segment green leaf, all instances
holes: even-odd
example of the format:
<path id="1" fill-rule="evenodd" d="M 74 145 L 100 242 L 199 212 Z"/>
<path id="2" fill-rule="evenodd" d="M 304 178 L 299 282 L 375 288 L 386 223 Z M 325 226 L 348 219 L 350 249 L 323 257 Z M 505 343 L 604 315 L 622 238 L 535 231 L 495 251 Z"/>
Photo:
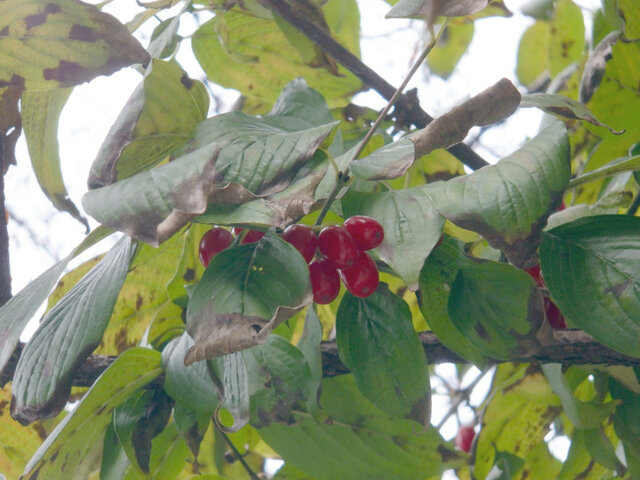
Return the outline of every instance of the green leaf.
<path id="1" fill-rule="evenodd" d="M 105 186 L 151 168 L 163 160 L 174 150 L 188 140 L 194 128 L 206 118 L 209 106 L 209 98 L 205 86 L 199 81 L 191 79 L 176 63 L 153 59 L 142 84 L 135 90 L 105 139 L 91 167 L 88 183 L 91 189 Z"/>
<path id="2" fill-rule="evenodd" d="M 260 104 L 273 102 L 284 85 L 293 79 L 299 77 L 305 78 L 311 87 L 319 91 L 328 101 L 342 105 L 346 99 L 361 88 L 361 82 L 341 65 L 338 69 L 340 76 L 333 75 L 324 69 L 315 69 L 304 64 L 297 51 L 292 49 L 287 39 L 274 20 L 262 18 L 242 13 L 237 10 L 232 10 L 217 16 L 201 26 L 192 36 L 192 46 L 195 56 L 210 80 L 224 87 L 237 89 L 261 109 Z M 340 35 L 349 39 L 349 43 L 353 43 L 353 32 L 358 30 L 359 18 L 355 15 L 348 17 L 327 17 L 332 31 L 340 31 Z M 351 1 L 342 3 L 356 3 Z"/>
<path id="3" fill-rule="evenodd" d="M 532 86 L 540 76 L 548 70 L 549 61 L 548 52 L 550 42 L 551 28 L 548 22 L 544 21 L 536 21 L 521 36 L 518 48 L 517 60 L 516 75 L 520 83 L 526 86 Z"/>
<path id="4" fill-rule="evenodd" d="M 374 255 L 389 265 L 397 275 L 401 277 L 407 286 L 415 289 L 423 263 L 440 238 L 445 219 L 437 212 L 425 186 L 412 189 L 379 193 L 367 193 L 349 192 L 342 200 L 342 206 L 345 217 L 356 215 L 364 215 L 374 218 L 383 225 L 385 236 L 383 243 L 372 251 Z"/>
<path id="5" fill-rule="evenodd" d="M 526 273 L 507 264 L 466 257 L 465 261 L 461 265 L 452 284 L 448 304 L 449 316 L 460 332 L 475 345 L 487 356 L 505 360 L 517 357 L 526 357 L 538 351 L 541 347 L 537 335 L 544 318 L 542 297 L 534 280 Z"/>
<path id="6" fill-rule="evenodd" d="M 553 78 L 574 62 L 578 62 L 582 59 L 585 43 L 585 29 L 583 16 L 581 8 L 575 4 L 570 0 L 557 0 L 555 6 L 554 14 L 550 22 L 549 61 L 549 72 Z"/>
<path id="7" fill-rule="evenodd" d="M 101 439 L 111 419 L 111 411 L 122 403 L 136 391 L 151 382 L 162 373 L 160 352 L 142 348 L 134 348 L 124 353 L 105 371 L 75 408 L 61 422 L 47 438 L 26 467 L 23 478 L 33 480 L 37 478 L 74 478 L 74 473 L 84 462 L 92 460 L 86 456 Z"/>
<path id="8" fill-rule="evenodd" d="M 477 345 L 465 336 L 449 316 L 449 301 L 451 293 L 451 287 L 461 267 L 469 261 L 466 256 L 461 242 L 445 235 L 440 246 L 434 250 L 424 263 L 420 274 L 419 283 L 422 300 L 420 308 L 430 327 L 444 345 L 463 358 L 476 365 L 482 366 L 488 361 Z"/>
<path id="9" fill-rule="evenodd" d="M 307 265 L 303 258 L 292 245 L 279 238 L 275 233 L 269 232 L 258 242 L 230 248 L 216 255 L 206 270 L 200 282 L 194 291 L 187 310 L 187 330 L 196 342 L 187 354 L 185 363 L 223 355 L 263 343 L 274 328 L 311 302 L 311 292 Z"/>
<path id="10" fill-rule="evenodd" d="M 17 347 L 21 333 L 51 292 L 70 261 L 74 257 L 112 233 L 111 231 L 103 227 L 98 227 L 86 237 L 80 245 L 69 255 L 59 262 L 48 269 L 0 307 L 0 373 L 4 370 L 8 361 Z"/>
<path id="11" fill-rule="evenodd" d="M 244 357 L 242 352 L 235 352 L 224 356 L 221 360 L 223 364 L 223 383 L 224 401 L 222 406 L 230 412 L 233 418 L 233 423 L 231 427 L 223 426 L 220 420 L 218 411 L 216 411 L 216 422 L 219 428 L 226 432 L 236 432 L 250 421 L 250 394 L 251 396 L 249 374 Z"/>
<path id="12" fill-rule="evenodd" d="M 640 218 L 621 215 L 598 215 L 577 220 L 543 233 L 543 240 L 540 249 L 540 256 L 542 271 L 553 300 L 572 324 L 582 329 L 601 343 L 628 355 L 640 357 L 640 258 L 637 254 L 638 244 L 640 240 Z"/>
<path id="13" fill-rule="evenodd" d="M 480 233 L 494 248 L 501 249 L 512 263 L 519 267 L 534 255 L 540 240 L 540 233 L 550 213 L 557 209 L 562 200 L 562 196 L 570 178 L 569 143 L 566 128 L 559 121 L 554 121 L 520 149 L 495 164 L 481 169 L 469 175 L 431 184 L 428 191 L 440 213 L 460 227 Z"/>
<path id="14" fill-rule="evenodd" d="M 475 28 L 473 22 L 454 24 L 448 25 L 441 39 L 431 51 L 427 58 L 427 63 L 431 71 L 446 80 L 453 72 L 460 59 L 467 50 L 473 37 Z"/>
<path id="15" fill-rule="evenodd" d="M 510 364 L 499 365 L 495 378 L 491 395 L 482 416 L 482 423 L 476 443 L 474 474 L 476 478 L 485 478 L 496 461 L 496 451 L 505 452 L 524 458 L 540 444 L 544 442 L 549 426 L 561 412 L 561 408 L 543 374 L 537 368 L 524 366 L 516 367 Z M 505 377 L 505 381 L 496 381 Z"/>
<path id="16" fill-rule="evenodd" d="M 357 386 L 364 396 L 386 413 L 394 417 L 411 419 L 426 426 L 429 425 L 431 405 L 429 375 L 425 352 L 412 324 L 410 310 L 405 301 L 391 292 L 386 284 L 381 283 L 374 294 L 366 298 L 357 298 L 347 292 L 342 300 L 336 316 L 336 338 L 340 357 L 343 362 L 353 373 Z"/>
<path id="17" fill-rule="evenodd" d="M 323 373 L 320 347 L 322 338 L 322 326 L 315 309 L 311 305 L 307 311 L 305 318 L 304 330 L 297 344 L 298 349 L 301 351 L 310 370 L 308 399 L 307 408 L 311 413 L 318 408 L 318 397 Z"/>
<path id="18" fill-rule="evenodd" d="M 106 328 L 117 298 L 127 273 L 131 256 L 132 246 L 129 238 L 124 236 L 110 251 L 107 255 L 68 292 L 44 317 L 38 329 L 25 347 L 18 363 L 13 381 L 12 416 L 25 425 L 37 419 L 56 415 L 66 404 L 74 375 L 84 360 L 98 345 Z"/>
<path id="19" fill-rule="evenodd" d="M 640 38 L 640 15 L 633 0 L 618 0 L 618 7 L 621 17 L 624 18 L 624 29 L 625 37 L 630 40 L 636 40 Z"/>
<path id="20" fill-rule="evenodd" d="M 149 59 L 147 52 L 119 21 L 92 5 L 71 0 L 55 0 L 46 2 L 39 0 L 5 0 L 0 7 L 0 86 L 10 85 L 14 87 L 41 90 L 73 86 L 90 80 L 99 75 L 108 75 L 126 66 L 136 63 L 146 63 Z"/>
<path id="21" fill-rule="evenodd" d="M 558 480 L 573 480 L 577 479 L 596 480 L 608 478 L 612 477 L 612 472 L 607 471 L 606 468 L 595 462 L 591 457 L 587 449 L 585 442 L 585 437 L 580 430 L 576 429 L 572 437 L 568 455 L 558 476 Z"/>
<path id="22" fill-rule="evenodd" d="M 426 17 L 429 22 L 433 23 L 436 16 L 463 16 L 472 14 L 482 10 L 487 6 L 488 0 L 467 0 L 463 1 L 457 0 L 442 3 L 431 0 L 401 0 L 384 16 L 387 18 L 403 18 L 417 16 Z"/>
<path id="23" fill-rule="evenodd" d="M 584 430 L 593 429 L 601 426 L 602 422 L 616 409 L 616 402 L 609 402 L 605 404 L 598 404 L 591 402 L 583 402 L 575 397 L 562 373 L 562 368 L 560 364 L 547 364 L 541 366 L 542 370 L 555 394 L 560 398 L 565 413 L 571 422 L 578 428 Z"/>
<path id="24" fill-rule="evenodd" d="M 520 106 L 524 108 L 531 107 L 536 107 L 547 113 L 560 115 L 566 118 L 584 120 L 594 125 L 606 127 L 613 134 L 620 135 L 625 131 L 616 131 L 596 119 L 586 106 L 577 101 L 562 95 L 543 93 L 523 95 Z"/>
<path id="25" fill-rule="evenodd" d="M 206 363 L 198 362 L 188 366 L 184 366 L 184 359 L 187 351 L 193 345 L 193 341 L 189 335 L 184 333 L 181 337 L 174 339 L 166 345 L 162 353 L 163 367 L 165 371 L 164 382 L 164 389 L 175 401 L 190 409 L 200 413 L 207 413 L 212 414 L 219 402 L 219 390 L 210 377 Z"/>
<path id="26" fill-rule="evenodd" d="M 593 181 L 622 172 L 633 171 L 640 171 L 640 155 L 634 155 L 636 156 L 624 157 L 612 161 L 606 166 L 579 176 L 573 179 L 569 183 L 569 187 L 571 188 Z"/>
<path id="27" fill-rule="evenodd" d="M 72 90 L 71 88 L 46 91 L 34 91 L 28 90 L 23 93 L 21 103 L 22 123 L 33 169 L 42 190 L 52 203 L 59 210 L 66 211 L 82 224 L 89 230 L 88 222 L 80 213 L 75 205 L 70 199 L 63 181 L 60 163 L 58 144 L 58 123 L 60 114 Z"/>
<path id="28" fill-rule="evenodd" d="M 271 335 L 264 344 L 255 346 L 242 352 L 251 378 L 251 385 L 259 385 L 259 388 L 251 392 L 251 424 L 256 427 L 263 427 L 275 422 L 289 423 L 292 419 L 291 412 L 299 401 L 306 400 L 311 392 L 309 384 L 311 377 L 311 371 L 301 351 L 278 335 Z"/>
<path id="29" fill-rule="evenodd" d="M 259 430 L 260 436 L 284 459 L 318 480 L 361 480 L 365 478 L 391 478 L 401 480 L 422 480 L 439 474 L 445 470 L 462 466 L 464 455 L 453 450 L 451 445 L 444 442 L 435 429 L 417 429 L 414 421 L 402 419 L 394 419 L 378 409 L 359 393 L 352 376 L 344 375 L 323 381 L 320 403 L 327 417 L 318 419 L 305 412 L 296 412 L 297 423 L 288 426 L 276 423 Z"/>
<path id="30" fill-rule="evenodd" d="M 284 92 L 271 113 L 263 118 L 253 117 L 240 112 L 231 112 L 208 119 L 197 126 L 192 139 L 180 150 L 173 153 L 171 162 L 110 185 L 90 191 L 83 198 L 84 210 L 106 225 L 110 225 L 155 246 L 168 238 L 196 215 L 204 213 L 208 203 L 241 204 L 257 198 L 268 197 L 285 190 L 297 176 L 308 173 L 307 164 L 318 147 L 336 126 L 337 121 L 318 126 L 314 124 L 318 114 L 307 120 L 300 118 L 300 108 L 289 104 L 302 97 L 296 94 L 297 90 L 308 88 L 303 83 Z M 314 175 L 315 183 L 321 180 L 321 175 Z M 309 187 L 314 192 L 316 184 Z"/>
<path id="31" fill-rule="evenodd" d="M 137 392 L 121 405 L 115 408 L 113 414 L 113 425 L 119 442 L 122 446 L 134 470 L 142 476 L 149 473 L 150 455 L 153 437 L 157 436 L 166 426 L 171 414 L 173 403 L 162 390 L 147 390 Z"/>
<path id="32" fill-rule="evenodd" d="M 631 473 L 632 478 L 636 476 L 640 475 L 640 444 L 638 444 L 638 438 L 640 438 L 640 394 L 634 393 L 627 389 L 617 381 L 613 380 L 610 383 L 610 393 L 613 398 L 621 401 L 613 415 L 613 423 L 616 435 L 619 437 L 623 445 L 628 468 Z"/>
<path id="33" fill-rule="evenodd" d="M 108 424 L 104 438 L 102 456 L 100 468 L 100 480 L 121 480 L 124 476 L 130 465 L 128 457 L 119 442 L 113 427 L 113 421 Z"/>

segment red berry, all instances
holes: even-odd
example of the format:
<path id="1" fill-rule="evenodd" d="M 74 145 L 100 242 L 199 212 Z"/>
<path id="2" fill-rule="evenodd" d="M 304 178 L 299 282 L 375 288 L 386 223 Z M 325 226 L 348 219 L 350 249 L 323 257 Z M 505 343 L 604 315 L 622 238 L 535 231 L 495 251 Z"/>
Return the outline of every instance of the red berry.
<path id="1" fill-rule="evenodd" d="M 525 269 L 526 274 L 527 273 L 535 280 L 539 287 L 544 287 L 544 281 L 542 277 L 540 265 L 539 263 L 532 267 Z"/>
<path id="2" fill-rule="evenodd" d="M 218 227 L 214 227 L 203 235 L 199 245 L 199 257 L 204 266 L 207 267 L 213 257 L 221 251 L 229 247 L 232 242 L 233 238 L 231 234 L 228 230 Z"/>
<path id="3" fill-rule="evenodd" d="M 360 252 L 354 264 L 348 268 L 339 270 L 341 278 L 345 286 L 350 293 L 357 297 L 366 297 L 372 294 L 377 288 L 379 280 L 379 275 L 377 267 L 372 258 L 366 252 Z"/>
<path id="4" fill-rule="evenodd" d="M 550 325 L 554 329 L 566 329 L 567 325 L 565 319 L 563 315 L 555 304 L 552 300 L 548 298 L 544 298 L 544 302 L 545 314 Z"/>
<path id="5" fill-rule="evenodd" d="M 456 447 L 462 451 L 467 452 L 471 451 L 471 447 L 475 434 L 474 428 L 470 426 L 461 426 L 457 433 L 455 441 Z"/>
<path id="6" fill-rule="evenodd" d="M 334 263 L 337 268 L 347 268 L 354 264 L 358 256 L 358 250 L 353 240 L 347 231 L 341 227 L 333 225 L 324 228 L 318 236 L 318 248 L 323 255 Z"/>
<path id="7" fill-rule="evenodd" d="M 358 249 L 363 250 L 370 250 L 380 245 L 384 239 L 384 231 L 382 225 L 374 219 L 366 216 L 354 216 L 347 219 L 344 223 L 344 227 L 351 236 Z"/>
<path id="8" fill-rule="evenodd" d="M 265 232 L 253 230 L 249 230 L 245 236 L 241 243 L 242 245 L 255 242 L 261 239 L 265 234 Z M 236 237 L 240 235 L 244 230 L 243 228 L 235 227 L 232 229 L 233 233 Z"/>
<path id="9" fill-rule="evenodd" d="M 563 200 L 560 205 L 557 209 L 556 211 L 561 211 L 565 209 L 566 207 L 565 203 L 564 202 Z"/>
<path id="10" fill-rule="evenodd" d="M 314 256 L 317 246 L 317 238 L 313 229 L 307 226 L 297 224 L 293 224 L 286 228 L 281 237 L 297 249 L 308 263 L 310 263 Z"/>
<path id="11" fill-rule="evenodd" d="M 338 272 L 333 264 L 329 260 L 314 261 L 309 265 L 310 279 L 315 303 L 326 304 L 330 303 L 338 296 L 340 289 L 340 280 Z"/>

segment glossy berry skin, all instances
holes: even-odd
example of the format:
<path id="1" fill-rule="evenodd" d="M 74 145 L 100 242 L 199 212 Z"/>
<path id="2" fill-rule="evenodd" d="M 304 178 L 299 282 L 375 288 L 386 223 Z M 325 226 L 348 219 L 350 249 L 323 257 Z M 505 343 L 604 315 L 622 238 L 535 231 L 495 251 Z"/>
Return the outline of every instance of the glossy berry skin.
<path id="1" fill-rule="evenodd" d="M 544 298 L 544 304 L 545 314 L 550 325 L 554 329 L 566 329 L 567 327 L 566 321 L 563 315 L 555 304 L 552 300 L 548 298 Z"/>
<path id="2" fill-rule="evenodd" d="M 526 269 L 525 270 L 526 274 L 527 273 L 535 280 L 539 287 L 544 287 L 544 281 L 542 277 L 540 265 L 539 263 L 534 266 Z"/>
<path id="3" fill-rule="evenodd" d="M 253 230 L 249 230 L 244 238 L 241 243 L 243 245 L 250 243 L 256 242 L 262 238 L 265 234 L 265 232 Z M 236 237 L 240 235 L 244 230 L 243 228 L 235 227 L 232 229 L 233 233 Z"/>
<path id="4" fill-rule="evenodd" d="M 337 268 L 341 269 L 350 267 L 354 264 L 358 256 L 359 252 L 353 240 L 347 231 L 341 227 L 334 225 L 323 228 L 318 237 L 318 247 L 320 251 L 325 257 L 333 262 Z"/>
<path id="5" fill-rule="evenodd" d="M 473 440 L 475 436 L 475 432 L 472 426 L 461 426 L 457 433 L 455 441 L 456 447 L 462 451 L 466 452 L 470 452 Z"/>
<path id="6" fill-rule="evenodd" d="M 381 244 L 384 239 L 384 231 L 382 225 L 374 219 L 366 216 L 353 216 L 344 221 L 344 227 L 351 236 L 358 249 L 363 251 L 375 248 Z"/>
<path id="7" fill-rule="evenodd" d="M 315 254 L 318 242 L 316 235 L 313 229 L 307 226 L 298 224 L 293 224 L 286 228 L 281 237 L 296 248 L 304 258 L 308 265 L 312 261 Z"/>
<path id="8" fill-rule="evenodd" d="M 199 256 L 200 260 L 205 267 L 207 267 L 214 256 L 221 251 L 229 247 L 232 242 L 233 238 L 231 234 L 228 230 L 218 227 L 214 227 L 203 235 L 199 245 Z"/>
<path id="9" fill-rule="evenodd" d="M 372 258 L 365 252 L 360 252 L 354 264 L 348 268 L 339 270 L 341 278 L 347 290 L 356 297 L 364 298 L 372 294 L 377 288 L 379 281 L 379 273 L 376 265 Z"/>
<path id="10" fill-rule="evenodd" d="M 338 272 L 333 264 L 330 261 L 326 260 L 314 261 L 309 265 L 310 278 L 314 300 L 318 304 L 326 304 L 330 303 L 338 296 L 340 289 L 340 280 Z"/>

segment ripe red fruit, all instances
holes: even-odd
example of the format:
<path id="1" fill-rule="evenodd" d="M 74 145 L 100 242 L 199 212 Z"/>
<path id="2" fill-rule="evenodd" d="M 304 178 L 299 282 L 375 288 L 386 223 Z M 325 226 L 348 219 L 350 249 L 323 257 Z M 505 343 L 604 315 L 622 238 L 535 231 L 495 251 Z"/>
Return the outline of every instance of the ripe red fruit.
<path id="1" fill-rule="evenodd" d="M 360 250 L 370 250 L 380 245 L 384 239 L 384 231 L 382 225 L 374 219 L 366 216 L 354 216 L 347 219 L 344 223 L 344 227 L 352 238 L 356 246 Z"/>
<path id="2" fill-rule="evenodd" d="M 204 266 L 207 267 L 213 257 L 221 251 L 229 247 L 232 242 L 233 238 L 231 234 L 228 230 L 218 227 L 214 227 L 203 235 L 199 245 L 199 257 Z"/>
<path id="3" fill-rule="evenodd" d="M 313 229 L 307 226 L 298 224 L 294 224 L 287 227 L 282 234 L 282 238 L 297 249 L 308 263 L 310 263 L 314 256 L 317 246 L 317 238 Z"/>
<path id="4" fill-rule="evenodd" d="M 539 287 L 543 287 L 544 285 L 544 281 L 542 277 L 540 265 L 539 263 L 532 267 L 525 269 L 526 274 L 527 273 L 535 280 Z"/>
<path id="5" fill-rule="evenodd" d="M 366 252 L 361 251 L 354 264 L 348 268 L 339 270 L 341 278 L 345 286 L 350 293 L 357 297 L 363 298 L 372 294 L 377 288 L 379 280 L 379 275 L 377 267 L 372 258 Z"/>
<path id="6" fill-rule="evenodd" d="M 265 234 L 265 232 L 254 230 L 249 230 L 245 236 L 241 243 L 242 245 L 255 242 L 261 239 Z M 236 237 L 240 235 L 244 230 L 243 228 L 235 227 L 231 230 Z"/>
<path id="7" fill-rule="evenodd" d="M 469 426 L 461 426 L 456 436 L 455 441 L 456 447 L 462 451 L 467 452 L 471 451 L 471 447 L 475 434 L 473 427 Z"/>
<path id="8" fill-rule="evenodd" d="M 310 279 L 315 303 L 326 304 L 330 303 L 338 296 L 340 289 L 340 280 L 338 272 L 333 264 L 329 260 L 314 261 L 309 265 Z"/>
<path id="9" fill-rule="evenodd" d="M 566 321 L 563 315 L 555 304 L 552 300 L 548 298 L 544 298 L 544 302 L 545 314 L 550 325 L 554 329 L 566 329 L 567 327 Z"/>
<path id="10" fill-rule="evenodd" d="M 359 252 L 353 240 L 347 231 L 341 227 L 335 225 L 324 228 L 318 236 L 318 247 L 320 251 L 325 257 L 333 262 L 338 269 L 347 268 L 353 265 L 356 261 Z"/>

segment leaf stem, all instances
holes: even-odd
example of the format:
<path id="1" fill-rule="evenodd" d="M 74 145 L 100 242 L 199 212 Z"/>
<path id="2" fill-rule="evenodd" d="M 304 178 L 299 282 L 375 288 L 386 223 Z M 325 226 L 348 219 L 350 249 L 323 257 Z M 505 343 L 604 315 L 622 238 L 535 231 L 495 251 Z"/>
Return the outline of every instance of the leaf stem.
<path id="1" fill-rule="evenodd" d="M 218 427 L 215 421 L 214 424 L 232 451 L 235 456 L 240 462 L 244 468 L 247 472 L 251 480 L 261 480 L 258 476 L 247 463 L 244 459 L 243 455 L 240 453 L 224 431 Z"/>
<path id="2" fill-rule="evenodd" d="M 433 37 L 411 68 L 401 84 L 396 90 L 369 130 L 352 155 L 351 160 L 356 159 L 361 154 L 379 126 L 398 99 L 413 76 L 423 63 L 433 48 L 437 43 L 448 24 L 448 18 L 445 18 L 437 34 Z M 321 211 L 316 220 L 315 225 L 321 224 L 338 194 L 350 179 L 350 172 L 348 163 L 344 170 L 339 172 L 337 181 L 334 188 L 325 202 Z"/>

